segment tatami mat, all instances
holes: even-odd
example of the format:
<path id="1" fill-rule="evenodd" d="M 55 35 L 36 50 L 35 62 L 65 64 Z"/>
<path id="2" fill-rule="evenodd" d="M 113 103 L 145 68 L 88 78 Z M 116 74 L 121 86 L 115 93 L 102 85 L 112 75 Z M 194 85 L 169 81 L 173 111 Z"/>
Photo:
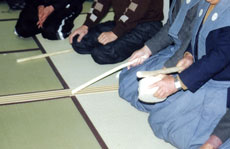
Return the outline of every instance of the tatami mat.
<path id="1" fill-rule="evenodd" d="M 8 19 L 6 20 L 11 19 L 17 19 L 19 15 L 19 12 L 21 11 L 17 10 L 13 10 L 9 9 L 8 4 L 7 6 L 6 2 L 2 1 L 0 1 L 0 20 Z"/>
<path id="2" fill-rule="evenodd" d="M 90 79 L 91 79 L 112 68 L 119 65 L 120 64 L 110 65 L 102 65 L 96 64 L 93 60 L 90 55 L 82 55 L 78 54 L 73 50 L 72 52 L 59 55 L 51 57 L 57 68 L 60 68 L 59 71 L 69 86 L 70 88 L 74 88 L 79 86 L 79 85 L 84 83 Z M 49 53 L 70 49 L 72 49 L 72 47 L 69 43 L 68 39 L 67 39 L 60 41 L 54 41 L 50 42 L 49 40 L 43 39 L 41 35 L 37 35 L 37 37 L 48 54 Z M 103 85 L 109 85 L 118 84 L 117 80 L 115 79 L 116 75 L 112 75 L 111 77 L 106 78 L 99 82 L 95 84 L 96 86 Z M 75 28 L 79 27 L 84 21 L 86 15 L 80 15 L 75 21 Z M 113 18 L 113 13 L 109 13 L 104 19 L 104 21 L 111 19 L 112 16 Z"/>
<path id="3" fill-rule="evenodd" d="M 139 149 L 143 148 L 148 149 L 174 149 L 171 145 L 155 137 L 147 121 L 148 114 L 138 111 L 118 96 L 117 91 L 112 92 L 98 93 L 94 94 L 82 95 L 77 95 L 76 97 L 80 102 L 84 109 L 108 147 L 112 149 L 132 149 Z M 80 55 L 73 51 L 73 52 L 55 56 L 50 57 L 62 76 L 69 86 L 69 87 L 73 89 L 95 77 L 121 64 L 105 65 L 100 65 L 95 63 L 92 59 L 90 55 Z M 45 39 L 44 39 L 38 34 L 38 38 L 45 50 L 49 53 L 62 50 L 71 49 L 71 45 L 69 44 L 68 39 L 61 41 L 57 41 L 51 42 Z M 118 84 L 118 80 L 115 78 L 116 74 L 114 74 L 94 84 L 93 86 L 102 86 L 113 85 Z M 79 27 L 84 21 L 85 17 L 84 15 L 80 15 L 75 21 L 75 28 Z M 109 20 L 114 16 L 111 12 L 103 21 Z"/>
<path id="4" fill-rule="evenodd" d="M 99 149 L 100 146 L 80 114 L 77 110 L 71 99 L 65 98 L 62 99 L 54 100 L 22 104 L 4 106 L 0 106 L 0 141 L 1 139 L 0 148 L 3 149 Z"/>
<path id="5" fill-rule="evenodd" d="M 150 127 L 147 122 L 148 114 L 143 112 L 138 111 L 134 108 L 128 103 L 120 98 L 119 97 L 117 92 L 108 92 L 104 93 L 84 95 L 78 95 L 77 97 L 93 123 L 110 149 L 175 149 L 171 145 L 155 137 Z"/>
<path id="6" fill-rule="evenodd" d="M 14 29 L 16 22 L 17 21 L 0 21 L 0 28 L 1 32 L 0 41 L 1 41 L 0 52 L 3 52 L 8 51 L 6 52 L 13 51 L 17 51 L 21 50 L 34 49 L 38 48 L 38 47 L 32 38 L 25 38 L 27 39 L 20 38 L 14 34 Z"/>
<path id="7" fill-rule="evenodd" d="M 52 69 L 49 65 L 45 59 L 38 60 L 38 61 L 19 63 L 16 62 L 17 59 L 30 56 L 33 55 L 41 54 L 41 52 L 39 51 L 32 51 L 30 52 L 11 53 L 7 54 L 0 54 L 0 64 L 1 62 L 0 69 L 0 83 L 2 87 L 0 87 L 0 95 L 16 94 L 17 93 L 31 92 L 49 90 L 59 89 L 63 88 L 61 84 Z"/>

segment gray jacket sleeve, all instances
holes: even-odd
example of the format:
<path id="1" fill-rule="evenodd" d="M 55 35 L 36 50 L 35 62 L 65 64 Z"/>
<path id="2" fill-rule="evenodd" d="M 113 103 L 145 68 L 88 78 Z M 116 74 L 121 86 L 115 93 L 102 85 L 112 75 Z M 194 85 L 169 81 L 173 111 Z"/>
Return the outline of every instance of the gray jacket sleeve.
<path id="1" fill-rule="evenodd" d="M 173 42 L 172 38 L 168 35 L 168 32 L 171 25 L 168 20 L 166 24 L 161 28 L 161 30 L 150 39 L 146 42 L 145 43 L 146 46 L 151 50 L 152 54 L 153 55 L 165 48 L 172 44 Z"/>
<path id="2" fill-rule="evenodd" d="M 230 111 L 229 109 L 220 121 L 214 130 L 212 134 L 220 138 L 223 143 L 230 138 Z"/>
<path id="3" fill-rule="evenodd" d="M 161 30 L 150 39 L 144 44 L 151 50 L 152 54 L 153 55 L 169 46 L 169 45 L 173 44 L 174 41 L 173 40 L 168 34 L 170 28 L 178 13 L 181 5 L 181 1 L 179 0 L 177 0 L 175 5 L 173 9 L 171 6 L 170 10 L 173 10 L 171 16 L 168 16 L 173 20 L 168 19 L 166 24 L 161 28 Z"/>
<path id="4" fill-rule="evenodd" d="M 192 37 L 192 29 L 194 25 L 195 21 L 196 13 L 197 15 L 198 4 L 197 4 L 188 11 L 182 27 L 178 35 L 180 40 L 182 41 L 182 43 L 180 47 L 169 60 L 168 59 L 164 65 L 166 67 L 174 67 L 181 58 L 183 58 L 184 53 L 188 47 Z"/>

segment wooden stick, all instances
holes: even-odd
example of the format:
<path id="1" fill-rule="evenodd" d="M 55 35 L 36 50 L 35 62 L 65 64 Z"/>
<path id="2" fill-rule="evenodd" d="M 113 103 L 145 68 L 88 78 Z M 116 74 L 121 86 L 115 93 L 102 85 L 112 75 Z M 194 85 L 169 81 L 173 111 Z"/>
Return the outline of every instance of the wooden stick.
<path id="1" fill-rule="evenodd" d="M 31 93 L 15 95 L 1 96 L 0 99 L 0 104 L 2 104 L 17 103 L 31 101 L 35 101 L 47 99 L 50 99 L 64 97 L 69 97 L 71 94 L 71 90 L 67 89 L 64 90 L 58 90 L 42 92 Z"/>
<path id="2" fill-rule="evenodd" d="M 94 87 L 90 87 L 83 89 L 76 93 L 79 95 L 80 94 L 86 94 L 97 93 L 102 92 L 113 91 L 118 90 L 118 85 L 110 85 L 112 86 L 108 86 Z"/>
<path id="3" fill-rule="evenodd" d="M 19 63 L 32 60 L 43 58 L 56 55 L 66 53 L 72 52 L 74 50 L 71 49 L 67 49 L 69 50 L 66 50 L 55 52 L 43 54 L 38 55 L 25 58 L 17 59 L 17 63 Z"/>
<path id="4" fill-rule="evenodd" d="M 81 90 L 98 81 L 120 70 L 136 62 L 138 60 L 136 59 L 134 60 L 120 65 L 106 72 L 91 80 L 72 90 L 68 89 L 62 90 L 49 91 L 45 92 L 33 93 L 16 95 L 2 96 L 0 98 L 0 104 L 5 104 L 23 102 L 30 101 L 34 101 L 47 99 L 54 98 L 68 97 L 73 96 L 78 93 L 85 92 L 81 91 Z M 95 90 L 93 91 L 98 92 L 116 90 L 119 88 L 117 87 L 119 86 L 108 89 L 109 88 L 105 88 Z M 90 90 L 88 90 L 87 93 L 90 93 Z"/>
<path id="5" fill-rule="evenodd" d="M 43 92 L 29 93 L 14 95 L 12 95 L 0 96 L 0 105 L 5 104 L 9 104 L 16 103 L 36 101 L 48 99 L 61 98 L 74 96 L 71 91 L 70 89 L 63 89 L 61 90 L 47 91 Z M 110 86 L 90 87 L 82 90 L 77 93 L 78 94 L 86 94 L 97 93 L 101 92 L 114 91 L 118 89 L 118 85 L 112 85 Z"/>
<path id="6" fill-rule="evenodd" d="M 168 68 L 152 71 L 138 71 L 136 74 L 138 78 L 148 77 L 151 76 L 155 76 L 161 74 L 168 74 L 177 72 L 182 71 L 182 68 L 180 67 L 170 67 L 172 68 Z"/>
<path id="7" fill-rule="evenodd" d="M 90 85 L 108 76 L 126 67 L 136 62 L 138 60 L 136 59 L 130 62 L 125 63 L 118 66 L 100 75 L 95 78 L 94 78 L 78 87 L 72 90 L 72 93 L 73 95 L 76 94 L 76 93 L 84 88 L 85 88 Z"/>

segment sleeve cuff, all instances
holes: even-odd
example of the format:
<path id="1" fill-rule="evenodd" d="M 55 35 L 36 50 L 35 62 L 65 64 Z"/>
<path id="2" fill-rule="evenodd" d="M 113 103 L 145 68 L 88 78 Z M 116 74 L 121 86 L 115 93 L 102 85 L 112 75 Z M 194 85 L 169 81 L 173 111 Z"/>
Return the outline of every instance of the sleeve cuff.
<path id="1" fill-rule="evenodd" d="M 187 90 L 188 88 L 187 87 L 180 78 L 178 74 L 177 76 L 178 80 L 180 81 L 181 87 L 183 90 Z"/>

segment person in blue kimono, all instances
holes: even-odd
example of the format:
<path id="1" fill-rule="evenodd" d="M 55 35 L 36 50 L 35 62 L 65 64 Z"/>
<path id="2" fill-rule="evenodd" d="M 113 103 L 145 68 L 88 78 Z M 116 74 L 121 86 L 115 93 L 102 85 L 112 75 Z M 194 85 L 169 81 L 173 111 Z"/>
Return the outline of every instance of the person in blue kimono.
<path id="1" fill-rule="evenodd" d="M 129 102 L 139 110 L 147 112 L 151 109 L 151 105 L 142 103 L 138 99 L 138 80 L 136 77 L 136 71 L 153 70 L 160 69 L 163 67 L 171 67 L 176 65 L 179 58 L 182 58 L 184 53 L 188 46 L 191 40 L 192 34 L 192 27 L 194 26 L 195 18 L 198 6 L 198 2 L 201 0 L 196 0 L 190 1 L 188 0 L 181 4 L 181 0 L 174 0 L 171 5 L 169 12 L 169 18 L 167 22 L 159 32 L 149 40 L 146 42 L 144 47 L 134 52 L 130 59 L 131 62 L 134 59 L 138 59 L 137 63 L 133 64 L 131 69 L 124 69 L 121 73 L 119 77 L 119 94 L 121 97 Z M 143 55 L 146 58 L 142 58 Z"/>
<path id="2" fill-rule="evenodd" d="M 198 12 L 195 20 L 195 24 L 193 30 L 193 34 L 191 43 L 184 55 L 184 57 L 176 65 L 185 68 L 182 72 L 175 76 L 169 75 L 165 75 L 162 80 L 150 86 L 151 87 L 160 87 L 153 96 L 160 98 L 168 97 L 166 100 L 160 103 L 152 104 L 145 104 L 140 102 L 134 98 L 131 103 L 139 109 L 150 113 L 148 121 L 155 135 L 178 148 L 183 149 L 198 149 L 207 140 L 219 121 L 226 112 L 227 108 L 227 100 L 228 88 L 230 84 L 230 34 L 230 8 L 230 4 L 228 0 L 201 0 L 199 3 Z M 166 60 L 159 53 L 156 58 L 153 60 L 152 67 L 155 67 L 154 63 L 158 66 L 157 62 L 161 63 Z M 218 148 L 227 149 L 230 147 L 230 142 L 226 142 Z M 179 85 L 184 89 L 182 91 L 178 85 L 176 89 L 175 82 L 179 81 Z M 147 67 L 151 67 L 150 63 Z"/>

